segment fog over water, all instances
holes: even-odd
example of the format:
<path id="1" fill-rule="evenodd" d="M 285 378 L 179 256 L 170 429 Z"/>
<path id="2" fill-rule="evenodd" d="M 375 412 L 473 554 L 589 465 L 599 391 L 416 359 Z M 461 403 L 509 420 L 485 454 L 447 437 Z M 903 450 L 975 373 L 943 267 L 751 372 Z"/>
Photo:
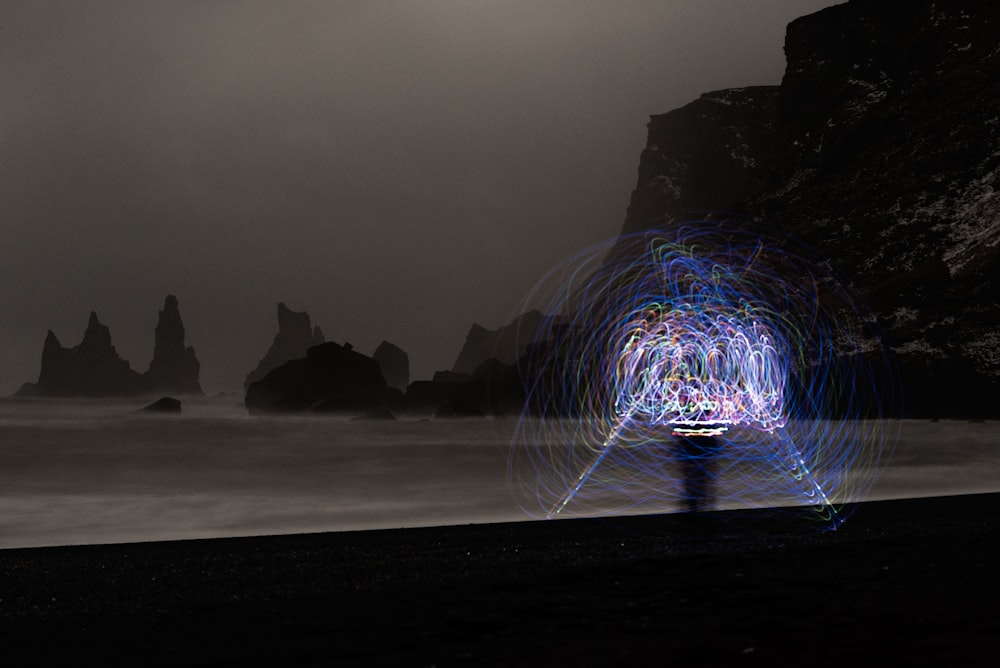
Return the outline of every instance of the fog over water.
<path id="1" fill-rule="evenodd" d="M 507 455 L 514 419 L 359 421 L 338 417 L 250 417 L 239 404 L 239 397 L 187 400 L 181 416 L 130 413 L 142 403 L 17 401 L 0 401 L 0 547 L 117 542 L 478 523 L 528 519 L 512 500 L 507 481 Z M 1000 423 L 903 421 L 895 453 L 866 499 L 883 499 L 1000 491 Z"/>

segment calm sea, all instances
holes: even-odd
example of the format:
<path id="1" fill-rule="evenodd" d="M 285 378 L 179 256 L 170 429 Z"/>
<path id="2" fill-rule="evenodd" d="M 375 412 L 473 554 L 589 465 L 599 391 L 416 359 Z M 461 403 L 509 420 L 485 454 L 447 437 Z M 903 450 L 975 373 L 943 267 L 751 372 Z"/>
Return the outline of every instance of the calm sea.
<path id="1" fill-rule="evenodd" d="M 501 419 L 356 421 L 343 418 L 248 417 L 238 397 L 186 400 L 182 416 L 132 413 L 142 402 L 0 400 L 0 547 L 78 544 L 479 523 L 525 519 L 507 488 L 507 453 L 515 422 Z M 866 498 L 877 499 L 1000 491 L 1000 423 L 904 421 L 894 456 Z"/>

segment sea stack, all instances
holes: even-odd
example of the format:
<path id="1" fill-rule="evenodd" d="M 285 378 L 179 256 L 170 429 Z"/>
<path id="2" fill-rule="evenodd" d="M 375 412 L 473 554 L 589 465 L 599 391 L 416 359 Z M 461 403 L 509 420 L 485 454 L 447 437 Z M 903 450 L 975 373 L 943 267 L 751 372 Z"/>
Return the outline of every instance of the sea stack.
<path id="1" fill-rule="evenodd" d="M 176 297 L 168 294 L 155 331 L 155 348 L 149 370 L 142 375 L 131 368 L 129 362 L 121 358 L 113 344 L 109 328 L 100 322 L 96 313 L 92 311 L 81 343 L 73 348 L 64 348 L 51 330 L 47 332 L 43 347 L 38 383 L 25 383 L 16 394 L 23 396 L 95 397 L 130 396 L 168 392 L 172 394 L 202 394 L 199 379 L 200 365 L 193 348 L 184 346 L 185 335 Z"/>
<path id="2" fill-rule="evenodd" d="M 164 307 L 159 313 L 159 319 L 155 331 L 155 344 L 153 357 L 149 369 L 144 376 L 145 389 L 150 392 L 168 392 L 174 394 L 202 394 L 199 378 L 200 364 L 192 347 L 185 347 L 185 330 L 180 316 L 177 298 L 173 295 L 168 295 L 165 300 Z"/>
<path id="3" fill-rule="evenodd" d="M 305 357 L 310 347 L 324 343 L 323 333 L 318 326 L 312 327 L 309 314 L 305 311 L 299 312 L 292 311 L 283 303 L 278 303 L 277 310 L 279 329 L 271 345 L 255 369 L 248 374 L 244 382 L 244 388 L 248 389 L 251 383 L 261 380 L 272 370 L 292 360 Z"/>
<path id="4" fill-rule="evenodd" d="M 142 377 L 132 369 L 127 361 L 121 358 L 113 345 L 109 328 L 100 322 L 96 313 L 91 311 L 82 342 L 73 348 L 64 348 L 50 329 L 47 333 L 43 346 L 41 366 L 38 382 L 34 384 L 26 384 L 19 390 L 20 395 L 85 396 L 97 397 L 136 394 L 142 385 Z"/>

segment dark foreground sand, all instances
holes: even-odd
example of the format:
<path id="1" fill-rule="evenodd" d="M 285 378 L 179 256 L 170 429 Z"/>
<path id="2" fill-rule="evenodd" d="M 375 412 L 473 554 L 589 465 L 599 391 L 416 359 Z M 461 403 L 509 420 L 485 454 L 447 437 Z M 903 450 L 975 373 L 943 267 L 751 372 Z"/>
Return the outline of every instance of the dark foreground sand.
<path id="1" fill-rule="evenodd" d="M 309 535 L 0 551 L 0 665 L 210 665 L 599 665 L 854 666 L 858 665 L 995 666 L 1000 642 L 1000 494 L 863 504 L 838 532 L 818 533 L 809 523 L 756 510 L 695 516 L 651 516 L 618 521 L 578 520 Z"/>

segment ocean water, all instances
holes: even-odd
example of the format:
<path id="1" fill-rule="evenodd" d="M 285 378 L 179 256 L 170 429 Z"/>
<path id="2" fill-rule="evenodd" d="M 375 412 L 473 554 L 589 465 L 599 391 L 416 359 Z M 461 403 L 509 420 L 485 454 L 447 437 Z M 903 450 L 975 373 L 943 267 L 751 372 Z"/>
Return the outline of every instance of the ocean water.
<path id="1" fill-rule="evenodd" d="M 505 419 L 354 421 L 341 417 L 249 417 L 236 397 L 186 400 L 181 416 L 133 413 L 143 402 L 0 400 L 0 548 L 481 523 L 527 519 L 507 488 L 507 454 L 516 422 Z M 1000 422 L 905 421 L 897 425 L 900 435 L 894 454 L 865 499 L 884 499 L 1000 491 Z"/>

